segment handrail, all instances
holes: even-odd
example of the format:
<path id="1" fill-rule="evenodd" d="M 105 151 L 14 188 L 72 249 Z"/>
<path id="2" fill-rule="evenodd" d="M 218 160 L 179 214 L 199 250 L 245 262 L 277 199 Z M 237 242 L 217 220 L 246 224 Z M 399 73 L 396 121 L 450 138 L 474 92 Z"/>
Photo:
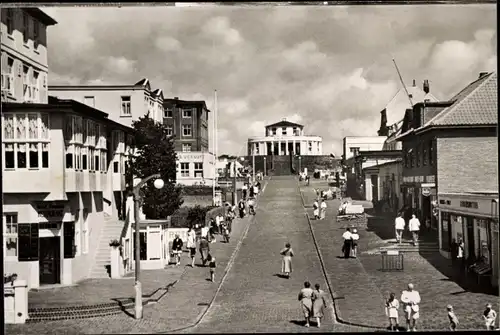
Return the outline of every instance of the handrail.
<path id="1" fill-rule="evenodd" d="M 125 223 L 122 229 L 120 236 L 120 241 L 123 245 L 123 241 L 121 240 L 125 239 L 127 234 L 130 223 L 130 209 L 127 209 L 125 220 Z"/>

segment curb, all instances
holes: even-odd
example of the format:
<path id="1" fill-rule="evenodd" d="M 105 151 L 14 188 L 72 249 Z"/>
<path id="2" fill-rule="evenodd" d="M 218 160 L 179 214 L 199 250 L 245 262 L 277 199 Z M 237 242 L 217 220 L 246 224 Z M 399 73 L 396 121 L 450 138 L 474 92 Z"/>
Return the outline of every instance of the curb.
<path id="1" fill-rule="evenodd" d="M 219 284 L 215 293 L 210 302 L 205 310 L 198 314 L 195 322 L 190 325 L 175 329 L 158 332 L 153 334 L 165 334 L 183 331 L 196 327 L 202 322 L 204 317 L 206 316 L 213 305 L 219 293 L 226 278 L 230 271 L 243 242 L 250 228 L 251 224 L 257 220 L 254 214 L 253 216 L 249 218 L 248 222 L 230 258 L 228 263 L 225 268 L 224 273 Z M 258 208 L 258 204 L 260 199 L 260 195 L 263 194 L 268 183 L 271 178 L 271 175 L 266 181 L 258 197 L 255 208 Z"/>
<path id="2" fill-rule="evenodd" d="M 308 223 L 318 255 L 323 273 L 327 283 L 333 303 L 334 324 L 341 324 L 349 326 L 354 326 L 351 322 L 345 320 L 340 317 L 338 312 L 338 308 L 336 304 L 335 293 L 332 287 L 324 262 L 322 254 L 318 245 L 316 237 L 310 219 L 309 215 L 306 210 L 306 206 L 302 191 L 300 188 L 300 184 L 297 184 L 297 187 L 300 194 L 305 213 Z M 380 330 L 383 329 L 385 330 L 387 328 L 381 327 L 364 325 L 360 325 L 356 324 L 355 326 L 364 328 Z"/>

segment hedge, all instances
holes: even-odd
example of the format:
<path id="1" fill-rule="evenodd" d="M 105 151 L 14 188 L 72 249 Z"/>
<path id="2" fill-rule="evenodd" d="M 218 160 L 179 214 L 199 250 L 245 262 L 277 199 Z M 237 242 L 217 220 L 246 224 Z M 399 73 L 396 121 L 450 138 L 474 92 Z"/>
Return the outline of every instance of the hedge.
<path id="1" fill-rule="evenodd" d="M 187 228 L 193 225 L 203 223 L 207 225 L 210 219 L 214 218 L 218 215 L 225 215 L 225 207 L 216 207 L 210 206 L 202 207 L 198 205 L 194 207 L 183 207 L 178 210 L 171 216 L 171 220 L 170 227 L 175 228 Z"/>

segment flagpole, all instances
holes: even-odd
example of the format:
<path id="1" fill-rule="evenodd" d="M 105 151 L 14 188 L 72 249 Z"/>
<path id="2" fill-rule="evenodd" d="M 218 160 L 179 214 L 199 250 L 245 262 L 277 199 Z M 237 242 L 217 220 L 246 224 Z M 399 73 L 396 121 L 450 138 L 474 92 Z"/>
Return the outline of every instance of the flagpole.
<path id="1" fill-rule="evenodd" d="M 217 107 L 217 90 L 214 90 L 214 106 L 213 127 L 214 131 L 213 138 L 213 142 L 214 160 L 213 181 L 212 189 L 213 193 L 213 200 L 215 206 L 215 196 L 216 192 L 215 191 L 217 180 L 216 176 L 217 172 Z"/>

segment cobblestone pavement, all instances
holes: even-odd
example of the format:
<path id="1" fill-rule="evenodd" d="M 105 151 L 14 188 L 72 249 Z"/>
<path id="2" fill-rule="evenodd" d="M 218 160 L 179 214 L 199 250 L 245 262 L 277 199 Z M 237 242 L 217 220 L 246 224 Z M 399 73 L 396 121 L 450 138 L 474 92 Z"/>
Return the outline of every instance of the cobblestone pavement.
<path id="1" fill-rule="evenodd" d="M 255 332 L 297 332 L 332 331 L 336 330 L 331 314 L 331 308 L 327 311 L 321 328 L 305 328 L 301 323 L 303 319 L 297 297 L 299 291 L 303 286 L 303 282 L 307 280 L 313 284 L 318 283 L 327 291 L 326 283 L 322 274 L 319 260 L 304 212 L 296 180 L 291 177 L 273 177 L 261 199 L 256 218 L 243 242 L 241 249 L 212 306 L 202 322 L 195 328 L 185 331 L 198 333 Z M 284 279 L 277 276 L 281 270 L 281 257 L 279 253 L 286 242 L 291 242 L 294 253 L 292 278 Z"/>
<path id="2" fill-rule="evenodd" d="M 327 221 L 311 221 L 335 294 L 339 297 L 336 301 L 337 313 L 342 320 L 356 324 L 383 328 L 387 326 L 383 308 L 384 299 L 393 291 L 398 297 L 408 283 L 413 282 L 421 296 L 421 323 L 419 328 L 423 330 L 446 330 L 448 325 L 446 309 L 446 304 L 452 304 L 460 321 L 459 329 L 483 329 L 481 314 L 487 301 L 498 305 L 498 296 L 481 292 L 470 286 L 461 286 L 454 282 L 450 262 L 438 253 L 427 254 L 405 253 L 403 272 L 381 272 L 381 255 L 367 255 L 362 251 L 388 244 L 383 239 L 393 238 L 393 218 L 370 218 L 367 227 L 357 229 L 360 236 L 358 259 L 337 259 L 341 251 L 341 235 L 345 229 L 340 229 L 335 216 L 339 201 L 328 201 Z M 312 204 L 315 194 L 312 186 L 301 187 L 306 205 Z M 404 325 L 403 313 L 400 313 L 400 323 Z"/>
<path id="3" fill-rule="evenodd" d="M 215 284 L 209 281 L 209 268 L 199 267 L 192 268 L 186 265 L 191 261 L 185 252 L 179 267 L 169 267 L 165 272 L 183 272 L 182 276 L 178 276 L 179 280 L 159 302 L 153 305 L 144 307 L 143 319 L 137 320 L 126 314 L 121 314 L 104 317 L 36 323 L 21 325 L 6 325 L 6 333 L 11 334 L 37 335 L 50 333 L 73 334 L 99 334 L 122 333 L 149 333 L 170 332 L 183 327 L 194 324 L 199 317 L 207 308 L 217 290 L 222 277 L 217 275 Z M 229 261 L 239 241 L 250 222 L 250 216 L 242 219 L 237 219 L 233 224 L 230 243 L 214 243 L 210 245 L 211 251 L 218 261 L 218 272 L 222 273 Z M 121 279 L 117 285 L 130 286 L 128 296 L 133 296 L 133 279 Z M 97 296 L 102 289 L 97 289 L 93 294 Z M 201 262 L 197 253 L 197 264 Z M 173 280 L 165 280 L 165 285 Z M 144 271 L 143 277 L 147 275 L 148 271 Z M 67 294 L 68 299 L 72 298 Z"/>

